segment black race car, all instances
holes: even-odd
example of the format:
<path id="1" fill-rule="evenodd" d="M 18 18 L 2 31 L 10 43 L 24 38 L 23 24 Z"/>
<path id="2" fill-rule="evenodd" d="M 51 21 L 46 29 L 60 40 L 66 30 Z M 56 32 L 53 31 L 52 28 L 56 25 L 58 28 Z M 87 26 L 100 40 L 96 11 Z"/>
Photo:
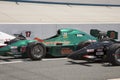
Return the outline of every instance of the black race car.
<path id="1" fill-rule="evenodd" d="M 76 60 L 89 60 L 87 61 L 91 60 L 93 61 L 100 60 L 111 63 L 113 65 L 119 65 L 120 67 L 120 43 L 119 41 L 115 41 L 114 39 L 108 37 L 107 34 L 99 31 L 99 35 L 98 33 L 97 36 L 99 40 L 96 42 L 86 42 L 82 43 L 79 45 L 80 47 L 81 48 L 76 51 L 72 53 L 68 56 L 68 58 Z"/>

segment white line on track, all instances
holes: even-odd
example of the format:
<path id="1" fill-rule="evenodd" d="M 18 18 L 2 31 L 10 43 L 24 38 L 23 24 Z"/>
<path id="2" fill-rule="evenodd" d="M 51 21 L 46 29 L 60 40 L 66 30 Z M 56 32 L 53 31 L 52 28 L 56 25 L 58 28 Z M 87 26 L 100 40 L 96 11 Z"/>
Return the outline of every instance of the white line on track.
<path id="1" fill-rule="evenodd" d="M 19 63 L 24 62 L 26 61 L 18 60 L 20 61 L 16 61 L 4 62 L 0 62 L 0 64 L 8 64 Z M 53 61 L 60 60 L 64 60 L 68 58 L 54 58 L 52 59 L 42 59 L 42 61 Z"/>
<path id="2" fill-rule="evenodd" d="M 106 79 L 109 80 L 120 80 L 120 78 L 115 78 L 117 79 Z"/>
<path id="3" fill-rule="evenodd" d="M 42 59 L 42 61 L 51 61 L 60 60 L 64 60 L 68 58 L 54 58 L 52 59 Z"/>
<path id="4" fill-rule="evenodd" d="M 10 62 L 0 62 L 0 64 L 8 64 L 17 63 L 24 62 L 22 61 L 12 61 Z"/>

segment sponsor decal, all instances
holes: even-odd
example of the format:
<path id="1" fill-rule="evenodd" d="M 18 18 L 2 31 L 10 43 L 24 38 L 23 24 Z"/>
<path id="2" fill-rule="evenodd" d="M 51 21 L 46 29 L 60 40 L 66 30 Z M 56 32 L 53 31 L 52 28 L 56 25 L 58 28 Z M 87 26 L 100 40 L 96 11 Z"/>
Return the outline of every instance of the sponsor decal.
<path id="1" fill-rule="evenodd" d="M 63 35 L 63 38 L 67 38 L 68 36 L 67 32 L 66 34 L 65 32 Z"/>
<path id="2" fill-rule="evenodd" d="M 50 41 L 52 42 L 43 42 L 47 45 L 54 45 L 61 44 L 66 45 L 70 44 L 70 41 L 61 41 L 63 42 L 59 41 L 54 42 Z"/>
<path id="3" fill-rule="evenodd" d="M 73 52 L 73 50 L 69 48 L 62 48 L 61 50 L 61 54 L 69 54 Z"/>
<path id="4" fill-rule="evenodd" d="M 77 37 L 82 37 L 84 35 L 80 34 L 77 34 Z"/>
<path id="5" fill-rule="evenodd" d="M 87 49 L 87 52 L 94 52 L 94 49 Z"/>

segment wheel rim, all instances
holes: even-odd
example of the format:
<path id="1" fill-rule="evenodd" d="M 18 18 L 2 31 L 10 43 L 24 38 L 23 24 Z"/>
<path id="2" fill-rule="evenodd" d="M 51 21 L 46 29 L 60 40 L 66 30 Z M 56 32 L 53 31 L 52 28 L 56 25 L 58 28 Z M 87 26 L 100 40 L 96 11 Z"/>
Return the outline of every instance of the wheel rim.
<path id="1" fill-rule="evenodd" d="M 32 51 L 33 56 L 37 58 L 41 58 L 43 55 L 43 51 L 44 53 L 43 47 L 39 45 L 38 45 L 34 46 L 34 47 Z"/>
<path id="2" fill-rule="evenodd" d="M 120 61 L 120 48 L 118 48 L 115 53 L 115 58 L 119 63 Z"/>

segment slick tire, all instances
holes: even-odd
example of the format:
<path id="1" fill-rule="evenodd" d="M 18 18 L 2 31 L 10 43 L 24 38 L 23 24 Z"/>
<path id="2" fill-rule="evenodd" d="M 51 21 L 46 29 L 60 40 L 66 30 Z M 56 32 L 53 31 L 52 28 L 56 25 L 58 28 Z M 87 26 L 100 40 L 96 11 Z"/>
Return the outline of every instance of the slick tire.
<path id="1" fill-rule="evenodd" d="M 35 61 L 36 60 L 41 60 L 44 56 L 45 58 L 46 53 L 46 49 L 44 45 L 40 43 L 33 43 L 29 45 L 28 48 L 28 55 L 30 59 Z"/>
<path id="2" fill-rule="evenodd" d="M 120 44 L 114 44 L 112 45 L 111 45 L 107 53 L 108 61 L 114 66 L 120 66 Z"/>

